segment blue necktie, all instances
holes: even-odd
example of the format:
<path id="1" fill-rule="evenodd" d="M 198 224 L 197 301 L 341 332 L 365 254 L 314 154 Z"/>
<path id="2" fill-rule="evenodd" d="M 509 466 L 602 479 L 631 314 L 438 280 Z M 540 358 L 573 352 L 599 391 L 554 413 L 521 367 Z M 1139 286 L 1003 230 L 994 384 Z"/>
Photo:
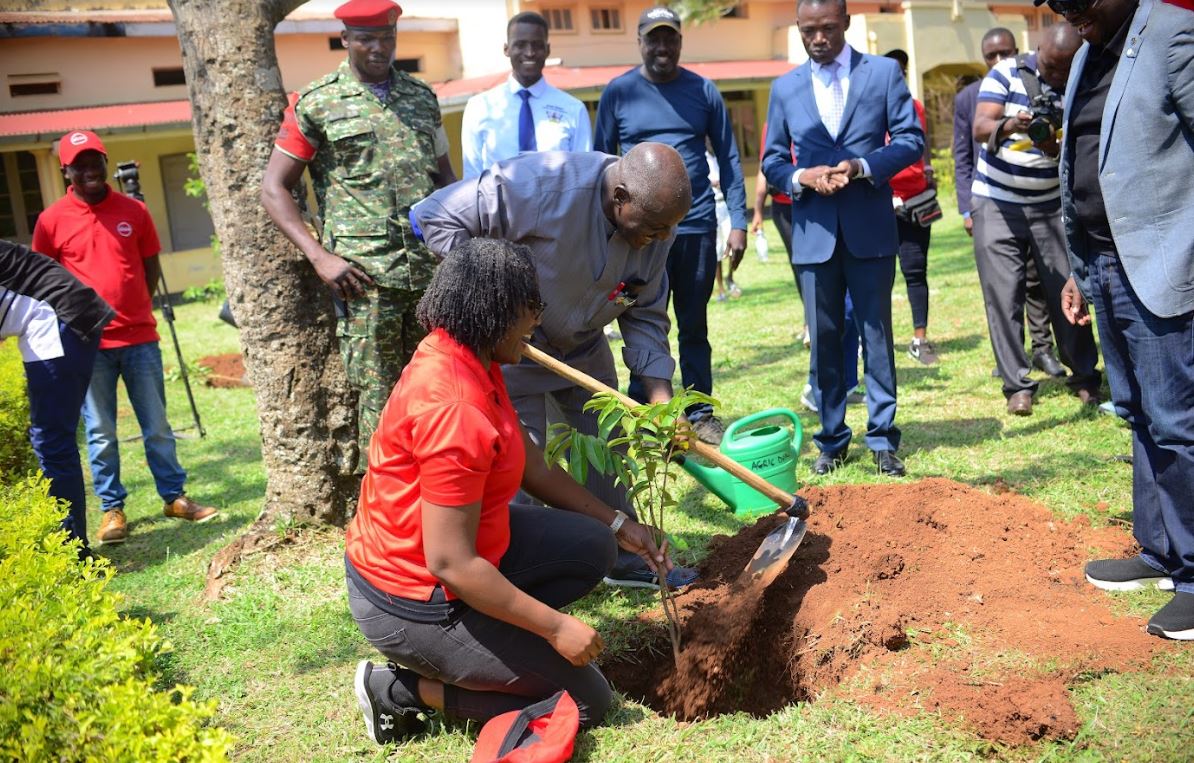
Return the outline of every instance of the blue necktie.
<path id="1" fill-rule="evenodd" d="M 532 94 L 526 88 L 517 92 L 522 101 L 519 119 L 519 152 L 537 151 L 537 145 L 535 133 L 535 127 L 529 100 Z"/>

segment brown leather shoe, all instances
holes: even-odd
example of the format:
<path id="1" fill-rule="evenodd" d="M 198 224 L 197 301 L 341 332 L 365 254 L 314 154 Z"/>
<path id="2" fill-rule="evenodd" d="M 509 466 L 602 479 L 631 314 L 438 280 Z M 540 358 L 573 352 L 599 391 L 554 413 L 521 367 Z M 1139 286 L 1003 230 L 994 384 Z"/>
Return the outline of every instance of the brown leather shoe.
<path id="1" fill-rule="evenodd" d="M 1079 388 L 1076 393 L 1077 396 L 1083 405 L 1097 406 L 1102 402 L 1098 389 L 1083 388 Z"/>
<path id="2" fill-rule="evenodd" d="M 1032 393 L 1026 390 L 1022 390 L 1011 395 L 1007 401 L 1007 410 L 1009 414 L 1020 416 L 1028 416 L 1032 414 L 1033 398 Z"/>
<path id="3" fill-rule="evenodd" d="M 127 524 L 124 512 L 120 509 L 112 509 L 103 513 L 100 527 L 97 534 L 97 541 L 99 545 L 123 543 L 127 538 Z"/>
<path id="4" fill-rule="evenodd" d="M 165 503 L 163 511 L 166 517 L 177 518 L 197 522 L 204 522 L 219 514 L 216 508 L 199 504 L 186 495 L 181 495 L 172 502 Z"/>

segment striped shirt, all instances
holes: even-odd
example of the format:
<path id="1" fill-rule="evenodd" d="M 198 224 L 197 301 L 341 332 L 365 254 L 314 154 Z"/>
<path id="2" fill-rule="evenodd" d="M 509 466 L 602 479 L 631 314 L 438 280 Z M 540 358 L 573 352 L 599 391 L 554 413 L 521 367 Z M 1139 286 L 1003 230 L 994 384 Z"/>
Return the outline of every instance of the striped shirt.
<path id="1" fill-rule="evenodd" d="M 1016 143 L 1028 140 L 1027 134 L 1017 132 L 1004 139 L 996 153 L 989 152 L 985 142 L 979 147 L 972 186 L 972 195 L 1002 202 L 1027 205 L 1055 202 L 1060 198 L 1059 168 L 1057 160 L 1047 157 L 1037 147 L 1015 150 L 1011 148 Z M 1016 58 L 1008 58 L 998 63 L 982 81 L 977 99 L 978 103 L 993 103 L 1002 106 L 1004 117 L 1013 117 L 1020 112 L 1030 110 L 1030 102 L 1024 83 L 1016 71 L 1017 63 Z M 1029 54 L 1025 61 L 1026 66 L 1036 69 L 1036 54 Z M 1056 105 L 1060 110 L 1060 98 L 1053 92 Z"/>

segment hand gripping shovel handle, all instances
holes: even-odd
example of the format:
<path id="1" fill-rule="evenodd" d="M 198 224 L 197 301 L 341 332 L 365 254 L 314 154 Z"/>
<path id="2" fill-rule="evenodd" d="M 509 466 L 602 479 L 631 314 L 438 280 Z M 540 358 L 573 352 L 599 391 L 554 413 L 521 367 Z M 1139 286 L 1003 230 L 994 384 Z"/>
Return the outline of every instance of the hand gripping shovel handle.
<path id="1" fill-rule="evenodd" d="M 699 440 L 694 437 L 689 438 L 690 448 L 698 455 L 728 472 L 773 501 L 790 515 L 804 518 L 808 516 L 808 506 L 802 499 L 775 486 L 726 456 L 710 445 Z M 628 406 L 639 405 L 636 401 L 590 376 L 558 360 L 528 344 L 524 343 L 523 354 L 545 368 L 591 392 L 604 392 L 612 394 Z"/>

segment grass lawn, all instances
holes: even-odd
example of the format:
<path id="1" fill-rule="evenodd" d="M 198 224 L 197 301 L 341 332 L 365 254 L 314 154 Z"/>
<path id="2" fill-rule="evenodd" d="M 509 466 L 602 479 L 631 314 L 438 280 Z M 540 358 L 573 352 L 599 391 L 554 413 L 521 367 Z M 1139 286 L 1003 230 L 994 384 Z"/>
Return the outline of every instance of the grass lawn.
<path id="1" fill-rule="evenodd" d="M 350 683 L 357 659 L 376 656 L 352 623 L 344 596 L 341 533 L 304 531 L 298 544 L 248 558 L 218 603 L 201 603 L 206 562 L 257 517 L 265 485 L 252 390 L 208 388 L 198 383 L 195 395 L 207 429 L 207 439 L 181 441 L 179 449 L 193 496 L 222 508 L 220 520 L 192 527 L 165 518 L 137 443 L 123 444 L 131 537 L 125 545 L 101 549 L 120 570 L 112 585 L 126 597 L 127 614 L 151 618 L 175 646 L 162 667 L 169 680 L 195 685 L 198 697 L 219 699 L 217 722 L 238 737 L 237 758 L 254 761 L 365 760 L 462 761 L 470 754 L 476 727 L 454 723 L 396 748 L 380 749 L 365 737 Z M 1083 410 L 1061 382 L 1044 380 L 1031 418 L 1007 416 L 998 381 L 989 377 L 993 362 L 970 244 L 955 214 L 932 229 L 930 334 L 943 360 L 936 368 L 921 367 L 903 353 L 912 331 L 902 277 L 895 278 L 894 313 L 904 458 L 911 478 L 942 476 L 994 491 L 1009 488 L 1038 500 L 1063 520 L 1085 514 L 1095 525 L 1130 520 L 1130 468 L 1113 457 L 1131 452 L 1128 430 L 1116 419 Z M 1074 741 L 1014 749 L 998 747 L 934 715 L 878 716 L 827 691 L 815 702 L 795 705 L 764 719 L 735 714 L 700 723 L 680 724 L 632 701 L 620 701 L 603 728 L 579 736 L 577 759 L 594 761 L 861 760 L 951 760 L 994 757 L 1018 760 L 1190 760 L 1194 753 L 1194 650 L 1180 650 L 1156 661 L 1145 673 L 1084 676 L 1070 690 L 1084 726 Z M 749 252 L 739 275 L 743 298 L 709 306 L 716 389 L 726 421 L 777 405 L 800 411 L 808 435 L 817 429 L 816 418 L 800 408 L 798 397 L 807 372 L 808 354 L 797 342 L 803 316 L 780 242 L 768 223 L 773 255 L 764 265 Z M 653 604 L 652 595 L 599 588 L 573 611 L 600 630 L 611 650 L 627 650 L 635 614 Z M 672 528 L 688 541 L 692 559 L 699 558 L 712 534 L 734 532 L 741 522 L 684 474 L 687 491 Z M 217 303 L 192 303 L 177 309 L 179 334 L 189 360 L 239 349 L 236 332 L 216 319 Z M 859 440 L 846 466 L 817 484 L 879 481 Z M 1117 610 L 1145 616 L 1164 603 L 1166 594 L 1151 592 L 1115 596 Z M 172 421 L 180 427 L 191 419 L 181 381 L 167 381 Z M 128 404 L 120 408 L 122 435 L 137 432 Z M 799 478 L 811 482 L 812 447 L 806 444 Z M 865 428 L 865 411 L 853 406 L 848 420 L 857 433 Z M 167 338 L 163 345 L 167 365 L 177 367 Z M 91 532 L 100 519 L 92 498 Z"/>

